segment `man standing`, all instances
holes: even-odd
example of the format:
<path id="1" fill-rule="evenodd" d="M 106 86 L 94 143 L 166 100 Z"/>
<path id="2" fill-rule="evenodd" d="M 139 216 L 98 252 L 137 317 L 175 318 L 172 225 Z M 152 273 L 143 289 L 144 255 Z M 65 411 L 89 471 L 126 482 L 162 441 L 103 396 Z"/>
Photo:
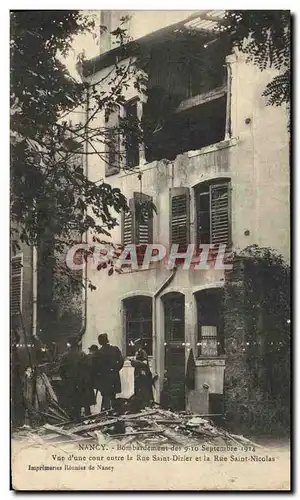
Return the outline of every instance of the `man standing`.
<path id="1" fill-rule="evenodd" d="M 97 376 L 97 389 L 99 389 L 102 396 L 101 410 L 106 410 L 114 408 L 114 404 L 116 395 L 121 392 L 121 382 L 119 373 L 123 366 L 124 362 L 121 352 L 118 347 L 110 345 L 107 334 L 103 333 L 98 336 L 98 342 L 101 347 L 98 351 L 94 353 Z"/>
<path id="2" fill-rule="evenodd" d="M 68 346 L 69 348 L 62 356 L 60 363 L 60 372 L 63 383 L 63 397 L 66 409 L 71 418 L 75 420 L 79 419 L 81 412 L 81 407 L 84 407 L 87 414 L 90 414 L 90 406 L 95 404 L 95 399 L 93 390 L 91 386 L 86 356 L 83 352 L 78 350 L 78 342 L 74 338 L 69 340 Z"/>

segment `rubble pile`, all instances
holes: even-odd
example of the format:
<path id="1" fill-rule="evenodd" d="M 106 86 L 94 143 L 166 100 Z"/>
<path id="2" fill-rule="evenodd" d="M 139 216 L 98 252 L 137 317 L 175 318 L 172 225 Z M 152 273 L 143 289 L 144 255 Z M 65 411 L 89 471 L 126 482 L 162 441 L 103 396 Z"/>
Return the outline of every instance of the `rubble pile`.
<path id="1" fill-rule="evenodd" d="M 206 418 L 187 412 L 176 413 L 169 410 L 165 410 L 154 404 L 153 408 L 147 408 L 136 413 L 126 413 L 118 415 L 110 410 L 82 418 L 76 422 L 67 420 L 62 418 L 60 423 L 52 424 L 47 423 L 35 430 L 30 428 L 19 431 L 18 439 L 28 438 L 37 443 L 51 444 L 59 444 L 67 442 L 105 444 L 114 442 L 121 445 L 134 444 L 143 446 L 148 445 L 167 445 L 176 444 L 182 446 L 187 446 L 212 443 L 216 445 L 255 445 L 244 437 L 231 434 L 215 425 Z"/>
<path id="2" fill-rule="evenodd" d="M 15 439 L 31 441 L 37 444 L 55 444 L 71 442 L 103 444 L 115 442 L 122 446 L 129 444 L 146 445 L 167 445 L 176 444 L 180 446 L 188 446 L 211 443 L 215 446 L 234 445 L 257 446 L 246 438 L 229 433 L 211 421 L 207 415 L 198 415 L 187 411 L 177 412 L 161 408 L 157 403 L 153 403 L 151 408 L 140 409 L 134 396 L 128 399 L 117 399 L 114 410 L 110 410 L 82 417 L 76 421 L 72 420 L 60 405 L 56 394 L 46 374 L 39 373 L 34 382 L 29 372 L 27 379 L 25 394 L 28 418 L 25 426 L 14 433 Z"/>

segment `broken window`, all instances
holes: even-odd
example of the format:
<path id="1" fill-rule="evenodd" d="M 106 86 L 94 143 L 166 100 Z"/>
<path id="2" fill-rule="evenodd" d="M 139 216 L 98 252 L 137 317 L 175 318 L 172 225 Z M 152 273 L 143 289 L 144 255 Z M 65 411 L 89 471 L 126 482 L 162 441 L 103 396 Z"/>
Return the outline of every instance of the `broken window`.
<path id="1" fill-rule="evenodd" d="M 136 343 L 139 341 L 143 341 L 144 349 L 148 355 L 152 355 L 152 300 L 150 297 L 140 296 L 130 298 L 124 300 L 125 328 L 126 340 L 126 356 L 134 356 L 136 351 Z"/>
<path id="2" fill-rule="evenodd" d="M 199 105 L 194 105 L 191 102 L 191 107 L 176 112 L 165 122 L 163 126 L 153 131 L 153 133 L 145 133 L 145 152 L 147 161 L 159 160 L 163 158 L 173 161 L 177 155 L 188 151 L 201 149 L 203 147 L 220 142 L 225 139 L 226 119 L 226 96 L 224 92 L 222 96 Z"/>
<path id="3" fill-rule="evenodd" d="M 199 291 L 196 295 L 198 332 L 197 347 L 198 357 L 200 356 L 215 357 L 224 354 L 224 329 L 223 306 L 223 300 L 224 298 L 223 289 L 219 288 Z"/>
<path id="4" fill-rule="evenodd" d="M 13 256 L 11 260 L 11 288 L 10 292 L 11 298 L 10 297 L 11 314 L 16 315 L 20 313 L 22 309 L 22 292 L 23 270 L 23 258 L 22 254 L 17 256 Z"/>
<path id="5" fill-rule="evenodd" d="M 209 182 L 204 182 L 195 187 L 196 215 L 196 244 L 198 249 L 200 244 L 208 244 L 217 245 L 222 244 L 229 245 L 231 237 L 230 188 L 230 180 L 225 179 Z"/>
<path id="6" fill-rule="evenodd" d="M 164 158 L 174 160 L 177 155 L 190 150 L 196 150 L 208 145 L 219 142 L 225 139 L 227 101 L 226 48 L 210 35 L 181 33 L 175 33 L 173 37 L 154 46 L 149 51 L 148 59 L 144 68 L 149 77 L 147 90 L 148 100 L 144 107 L 143 122 L 146 160 L 150 162 Z"/>
<path id="7" fill-rule="evenodd" d="M 126 167 L 134 167 L 139 165 L 139 124 L 137 108 L 137 98 L 128 102 L 124 106 L 124 112 L 125 116 L 123 120 L 124 133 L 125 155 Z"/>

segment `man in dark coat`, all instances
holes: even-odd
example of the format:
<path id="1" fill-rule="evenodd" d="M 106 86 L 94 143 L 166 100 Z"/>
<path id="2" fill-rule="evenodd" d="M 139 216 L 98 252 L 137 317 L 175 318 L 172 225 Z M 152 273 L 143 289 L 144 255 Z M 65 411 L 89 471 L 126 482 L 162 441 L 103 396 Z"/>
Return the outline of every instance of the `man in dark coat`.
<path id="1" fill-rule="evenodd" d="M 84 407 L 87 414 L 90 414 L 90 406 L 95 404 L 95 397 L 91 382 L 91 377 L 86 355 L 81 351 L 78 350 L 77 342 L 74 338 L 69 341 L 69 349 L 62 356 L 60 363 L 60 372 L 63 383 L 63 397 L 66 409 L 71 418 L 75 420 L 79 418 L 81 413 L 81 407 Z"/>
<path id="2" fill-rule="evenodd" d="M 98 351 L 94 353 L 94 360 L 96 383 L 96 387 L 100 392 L 102 396 L 101 410 L 106 410 L 114 408 L 114 404 L 116 395 L 121 392 L 121 382 L 119 373 L 123 366 L 124 362 L 121 352 L 118 347 L 110 345 L 107 335 L 106 333 L 98 335 L 98 342 L 101 347 Z"/>

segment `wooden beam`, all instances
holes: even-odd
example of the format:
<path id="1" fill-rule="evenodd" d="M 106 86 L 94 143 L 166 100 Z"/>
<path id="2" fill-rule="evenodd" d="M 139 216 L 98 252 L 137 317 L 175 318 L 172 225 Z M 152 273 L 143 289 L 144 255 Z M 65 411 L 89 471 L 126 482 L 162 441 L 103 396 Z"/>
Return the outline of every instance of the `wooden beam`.
<path id="1" fill-rule="evenodd" d="M 44 427 L 44 429 L 57 433 L 58 435 L 62 435 L 67 437 L 73 440 L 78 440 L 78 436 L 69 431 L 59 428 L 49 424 L 46 424 L 42 427 Z M 84 438 L 81 439 L 84 440 Z"/>
<path id="2" fill-rule="evenodd" d="M 203 104 L 220 98 L 226 95 L 227 91 L 227 85 L 223 85 L 222 87 L 219 87 L 210 91 L 205 93 L 199 94 L 188 99 L 182 101 L 176 110 L 176 113 L 181 112 L 186 110 Z"/>

